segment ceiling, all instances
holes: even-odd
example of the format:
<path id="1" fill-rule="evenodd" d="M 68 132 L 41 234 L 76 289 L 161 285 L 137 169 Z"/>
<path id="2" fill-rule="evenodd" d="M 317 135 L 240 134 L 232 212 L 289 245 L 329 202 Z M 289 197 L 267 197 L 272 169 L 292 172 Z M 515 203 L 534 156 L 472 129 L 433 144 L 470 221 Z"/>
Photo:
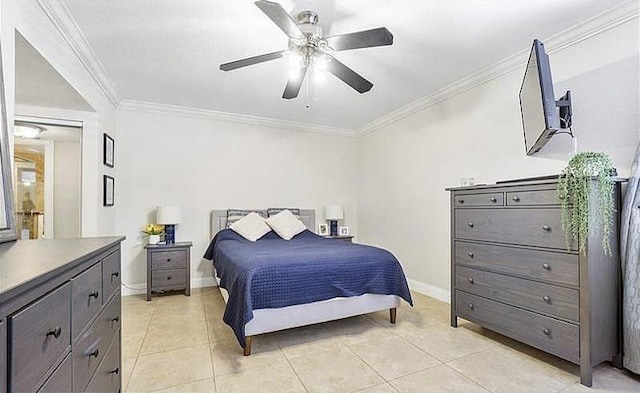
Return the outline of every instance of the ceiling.
<path id="1" fill-rule="evenodd" d="M 93 109 L 84 99 L 50 64 L 20 33 L 16 32 L 15 45 L 15 96 L 16 104 L 41 106 L 84 111 L 93 111 Z"/>
<path id="2" fill-rule="evenodd" d="M 228 72 L 219 71 L 219 64 L 242 58 L 285 49 L 288 38 L 249 0 L 194 0 L 64 0 L 64 4 L 122 99 L 196 108 L 354 130 L 436 91 L 468 75 L 529 47 L 534 37 L 544 39 L 626 1 L 622 0 L 540 0 L 532 1 L 486 0 L 369 1 L 358 0 L 296 1 L 279 1 L 292 16 L 307 8 L 317 12 L 325 35 L 335 35 L 385 26 L 394 34 L 394 46 L 361 49 L 336 53 L 335 57 L 372 82 L 374 86 L 370 92 L 361 95 L 330 74 L 316 84 L 303 85 L 298 99 L 286 100 L 281 98 L 288 75 L 288 62 L 280 59 Z"/>
<path id="3" fill-rule="evenodd" d="M 41 140 L 42 141 L 67 142 L 80 143 L 82 134 L 82 128 L 78 127 L 66 126 L 29 122 L 16 122 L 16 124 L 24 123 L 38 126 L 44 129 L 39 135 L 37 139 L 21 138 L 17 137 L 13 140 L 15 145 L 39 145 Z"/>

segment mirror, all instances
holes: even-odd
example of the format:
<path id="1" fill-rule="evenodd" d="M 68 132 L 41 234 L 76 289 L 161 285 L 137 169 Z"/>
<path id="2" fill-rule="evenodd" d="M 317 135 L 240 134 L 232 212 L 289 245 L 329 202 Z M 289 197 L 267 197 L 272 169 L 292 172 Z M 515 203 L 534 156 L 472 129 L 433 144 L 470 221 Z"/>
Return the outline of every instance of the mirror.
<path id="1" fill-rule="evenodd" d="M 0 175 L 0 243 L 10 241 L 16 240 L 15 222 L 13 208 L 13 198 L 11 172 L 11 162 L 9 154 L 8 133 L 8 124 L 5 94 L 4 75 L 2 53 L 0 45 Z"/>

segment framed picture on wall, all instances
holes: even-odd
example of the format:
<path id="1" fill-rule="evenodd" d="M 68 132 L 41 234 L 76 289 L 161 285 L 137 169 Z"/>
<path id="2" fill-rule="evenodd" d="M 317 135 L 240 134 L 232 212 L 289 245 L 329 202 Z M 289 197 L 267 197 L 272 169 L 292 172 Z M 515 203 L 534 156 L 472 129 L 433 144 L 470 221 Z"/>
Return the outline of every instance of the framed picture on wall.
<path id="1" fill-rule="evenodd" d="M 108 134 L 104 133 L 103 136 L 103 161 L 104 165 L 113 168 L 114 166 L 114 139 L 109 136 Z"/>
<path id="2" fill-rule="evenodd" d="M 329 231 L 328 224 L 319 224 L 319 230 L 318 234 L 322 236 L 327 236 L 329 235 Z"/>
<path id="3" fill-rule="evenodd" d="M 114 206 L 114 183 L 115 181 L 113 177 L 104 174 L 103 179 L 103 206 Z"/>

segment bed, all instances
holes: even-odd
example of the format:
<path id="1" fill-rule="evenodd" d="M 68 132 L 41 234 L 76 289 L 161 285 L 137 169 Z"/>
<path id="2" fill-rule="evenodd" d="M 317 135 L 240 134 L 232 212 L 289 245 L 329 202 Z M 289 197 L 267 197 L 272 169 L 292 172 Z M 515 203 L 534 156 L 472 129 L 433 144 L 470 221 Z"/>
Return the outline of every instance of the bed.
<path id="1" fill-rule="evenodd" d="M 260 334 L 344 318 L 389 309 L 391 323 L 395 323 L 396 311 L 402 299 L 413 304 L 402 269 L 394 256 L 385 250 L 321 237 L 312 232 L 315 227 L 315 210 L 301 208 L 299 217 L 308 229 L 289 241 L 282 240 L 273 232 L 256 242 L 250 242 L 226 228 L 227 210 L 214 210 L 211 214 L 211 243 L 204 257 L 213 261 L 215 277 L 222 295 L 227 304 L 223 320 L 233 329 L 246 357 L 250 355 L 252 337 Z"/>

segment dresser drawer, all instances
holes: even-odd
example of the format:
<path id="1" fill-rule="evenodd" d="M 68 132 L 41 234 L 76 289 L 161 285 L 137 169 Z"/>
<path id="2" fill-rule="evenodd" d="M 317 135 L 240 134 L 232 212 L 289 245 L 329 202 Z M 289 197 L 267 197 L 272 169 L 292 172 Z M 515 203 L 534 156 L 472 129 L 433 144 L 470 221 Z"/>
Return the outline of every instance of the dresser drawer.
<path id="1" fill-rule="evenodd" d="M 579 286 L 579 264 L 578 255 L 574 254 L 517 248 L 513 247 L 459 241 L 455 241 L 455 264 L 461 264 L 538 280 L 575 286 Z"/>
<path id="2" fill-rule="evenodd" d="M 72 392 L 72 356 L 70 353 L 49 378 L 45 384 L 38 391 L 38 393 L 51 393 Z"/>
<path id="3" fill-rule="evenodd" d="M 579 326 L 540 315 L 532 312 L 474 295 L 460 291 L 456 291 L 456 307 L 457 315 L 468 320 L 479 324 L 495 331 L 560 357 L 573 362 L 579 362 Z"/>
<path id="4" fill-rule="evenodd" d="M 6 362 L 7 360 L 7 340 L 6 323 L 4 320 L 0 320 L 0 370 L 3 370 L 0 374 L 0 393 L 6 393 L 6 382 L 7 384 L 6 376 L 7 376 L 5 371 L 8 370 Z"/>
<path id="5" fill-rule="evenodd" d="M 120 340 L 118 335 L 112 342 L 96 372 L 93 378 L 87 387 L 85 392 L 94 393 L 115 393 L 119 391 L 121 386 L 121 375 L 120 352 Z"/>
<path id="6" fill-rule="evenodd" d="M 102 270 L 101 263 L 97 263 L 87 270 L 71 280 L 72 300 L 72 335 L 74 341 L 86 326 L 89 321 L 95 316 L 102 306 Z"/>
<path id="7" fill-rule="evenodd" d="M 96 325 L 102 325 L 98 327 L 100 332 L 105 338 L 105 340 L 110 341 L 121 328 L 121 296 L 115 296 L 104 309 L 100 314 L 96 321 Z"/>
<path id="8" fill-rule="evenodd" d="M 575 321 L 579 321 L 579 294 L 578 290 L 561 287 L 484 271 L 458 266 L 456 270 L 456 288 L 460 290 L 532 310 Z"/>
<path id="9" fill-rule="evenodd" d="M 172 250 L 170 251 L 153 251 L 151 255 L 151 264 L 152 270 L 159 269 L 185 268 L 187 263 L 187 250 Z"/>
<path id="10" fill-rule="evenodd" d="M 161 287 L 173 287 L 177 286 L 180 287 L 184 287 L 186 283 L 186 269 L 170 269 L 166 270 L 160 270 L 152 272 L 152 281 L 153 291 Z"/>
<path id="11" fill-rule="evenodd" d="M 455 238 L 460 239 L 478 240 L 561 249 L 566 249 L 565 234 L 562 228 L 560 209 L 455 209 Z"/>
<path id="12" fill-rule="evenodd" d="M 69 350 L 71 341 L 70 322 L 70 285 L 67 283 L 27 307 L 10 318 L 11 329 L 10 346 L 11 391 L 21 392 L 34 390 L 42 377 Z"/>
<path id="13" fill-rule="evenodd" d="M 120 260 L 120 251 L 117 251 L 105 257 L 102 261 L 102 276 L 103 298 L 103 303 L 106 303 L 111 295 L 120 288 L 120 271 L 121 267 Z"/>
<path id="14" fill-rule="evenodd" d="M 73 381 L 74 391 L 84 391 L 85 388 L 104 357 L 111 338 L 105 330 L 105 325 L 100 317 L 82 337 L 78 343 L 73 348 Z"/>
<path id="15" fill-rule="evenodd" d="M 457 207 L 472 206 L 500 206 L 504 205 L 504 194 L 500 192 L 501 193 L 487 193 L 477 194 L 455 195 L 454 205 Z"/>
<path id="16" fill-rule="evenodd" d="M 547 205 L 560 205 L 563 201 L 559 198 L 557 189 L 553 189 L 551 190 L 521 191 L 519 192 L 507 192 L 507 196 L 506 201 L 508 206 L 516 206 L 520 205 L 524 206 Z"/>

